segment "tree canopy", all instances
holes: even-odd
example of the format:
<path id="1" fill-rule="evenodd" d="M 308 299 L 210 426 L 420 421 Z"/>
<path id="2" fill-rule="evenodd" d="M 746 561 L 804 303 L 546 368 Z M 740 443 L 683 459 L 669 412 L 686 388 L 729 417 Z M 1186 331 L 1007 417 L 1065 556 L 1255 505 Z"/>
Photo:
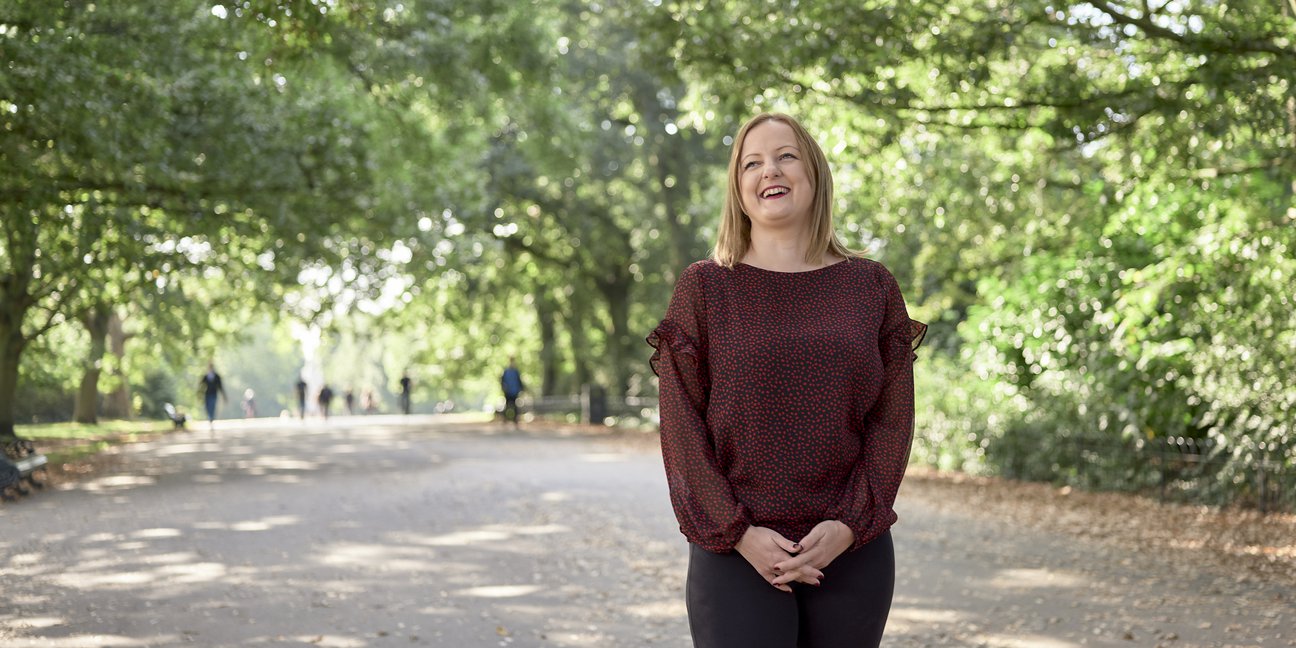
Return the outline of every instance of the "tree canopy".
<path id="1" fill-rule="evenodd" d="M 92 401 L 104 367 L 120 382 L 145 388 L 141 367 L 163 354 L 193 364 L 261 314 L 359 338 L 405 335 L 402 363 L 445 385 L 478 384 L 513 354 L 543 393 L 572 392 L 593 381 L 628 396 L 655 392 L 641 340 L 660 317 L 677 271 L 708 252 L 722 195 L 729 139 L 743 120 L 764 109 L 791 112 L 809 126 L 829 154 L 837 185 L 837 224 L 847 242 L 882 260 L 899 276 L 913 314 L 934 324 L 919 372 L 925 398 L 915 456 L 941 466 L 1066 478 L 1063 444 L 1082 438 L 1141 444 L 1180 438 L 1206 440 L 1227 466 L 1220 489 L 1257 498 L 1249 466 L 1296 463 L 1296 391 L 1287 384 L 1296 367 L 1295 260 L 1296 8 L 1290 3 L 1085 2 L 962 0 L 941 3 L 720 1 L 530 2 L 245 0 L 241 2 L 103 3 L 0 0 L 0 218 L 0 434 L 12 433 L 18 384 L 78 384 Z M 105 340 L 114 317 L 139 332 L 119 358 Z M 48 341 L 74 341 L 75 363 Z"/>

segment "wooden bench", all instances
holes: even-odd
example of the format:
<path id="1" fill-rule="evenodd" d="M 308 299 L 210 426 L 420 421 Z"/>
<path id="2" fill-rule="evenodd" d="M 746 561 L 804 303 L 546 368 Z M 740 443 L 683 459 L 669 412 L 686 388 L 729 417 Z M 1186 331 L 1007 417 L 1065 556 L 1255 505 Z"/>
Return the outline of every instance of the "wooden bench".
<path id="1" fill-rule="evenodd" d="M 36 476 L 44 473 L 48 460 L 43 454 L 37 453 L 30 441 L 20 440 L 6 445 L 0 453 L 0 498 L 9 501 L 30 493 L 30 487 L 43 488 L 44 482 Z"/>
<path id="2" fill-rule="evenodd" d="M 163 407 L 166 414 L 172 422 L 175 429 L 183 429 L 187 420 L 187 416 L 184 414 L 179 412 L 172 403 L 166 402 Z"/>

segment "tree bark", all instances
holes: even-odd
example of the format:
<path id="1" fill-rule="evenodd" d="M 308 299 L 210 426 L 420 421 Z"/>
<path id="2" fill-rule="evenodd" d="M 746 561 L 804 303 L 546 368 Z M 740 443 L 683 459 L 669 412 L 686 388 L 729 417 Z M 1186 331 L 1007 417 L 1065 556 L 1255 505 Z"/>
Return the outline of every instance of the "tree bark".
<path id="1" fill-rule="evenodd" d="M 586 332 L 586 324 L 585 319 L 587 302 L 584 290 L 583 282 L 576 285 L 570 298 L 569 306 L 570 312 L 567 318 L 567 328 L 569 332 L 573 362 L 573 375 L 576 391 L 580 390 L 582 386 L 590 382 L 592 378 L 592 373 L 589 362 L 590 346 Z"/>
<path id="2" fill-rule="evenodd" d="M 629 333 L 629 288 L 632 283 L 632 278 L 626 269 L 619 268 L 598 285 L 607 303 L 612 329 L 608 334 L 607 345 L 612 365 L 613 385 L 609 386 L 608 393 L 622 398 L 628 393 L 630 370 L 628 362 L 629 358 L 627 344 Z"/>
<path id="3" fill-rule="evenodd" d="M 15 403 L 19 364 L 24 342 L 18 327 L 11 325 L 11 312 L 0 312 L 0 444 L 14 441 L 17 437 L 15 429 Z"/>
<path id="4" fill-rule="evenodd" d="M 73 420 L 78 423 L 89 424 L 97 424 L 99 397 L 98 387 L 106 345 L 110 309 L 105 305 L 99 304 L 84 312 L 80 318 L 90 337 L 90 345 L 88 353 L 83 363 L 83 372 L 73 409 Z"/>
<path id="5" fill-rule="evenodd" d="M 535 305 L 540 331 L 540 358 L 542 363 L 541 386 L 541 395 L 546 396 L 552 395 L 556 392 L 558 372 L 555 315 L 555 307 L 547 289 L 543 286 L 537 286 L 534 296 Z"/>
<path id="6" fill-rule="evenodd" d="M 108 350 L 115 357 L 113 375 L 115 379 L 114 389 L 106 394 L 102 409 L 103 415 L 108 418 L 128 419 L 133 417 L 133 409 L 129 384 L 125 372 L 125 345 L 130 336 L 125 333 L 122 319 L 116 309 L 110 309 L 108 324 Z"/>

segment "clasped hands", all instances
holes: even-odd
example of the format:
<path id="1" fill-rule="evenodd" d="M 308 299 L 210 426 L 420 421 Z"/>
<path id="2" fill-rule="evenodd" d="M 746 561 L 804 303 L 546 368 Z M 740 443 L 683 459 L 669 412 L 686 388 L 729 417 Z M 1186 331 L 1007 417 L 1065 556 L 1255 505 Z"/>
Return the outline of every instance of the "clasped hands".
<path id="1" fill-rule="evenodd" d="M 791 541 L 770 528 L 753 526 L 747 529 L 735 548 L 770 584 L 781 591 L 791 592 L 790 582 L 799 582 L 817 586 L 823 581 L 823 569 L 852 545 L 854 541 L 854 533 L 843 523 L 836 520 L 828 520 L 819 523 L 803 538 L 798 542 Z"/>

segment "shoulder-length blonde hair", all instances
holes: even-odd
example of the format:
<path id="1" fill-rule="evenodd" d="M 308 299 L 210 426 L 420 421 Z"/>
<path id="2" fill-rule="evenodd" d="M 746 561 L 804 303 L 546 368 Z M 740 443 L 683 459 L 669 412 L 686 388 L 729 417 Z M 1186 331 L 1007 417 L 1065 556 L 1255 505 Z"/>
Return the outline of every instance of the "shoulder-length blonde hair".
<path id="1" fill-rule="evenodd" d="M 860 257 L 860 253 L 848 249 L 839 239 L 833 227 L 832 213 L 833 199 L 833 179 L 826 157 L 818 144 L 799 122 L 789 115 L 778 113 L 762 113 L 747 121 L 739 130 L 733 142 L 728 168 L 727 190 L 713 258 L 719 264 L 725 267 L 732 267 L 741 262 L 751 246 L 751 220 L 743 210 L 740 192 L 740 156 L 745 138 L 752 129 L 765 122 L 776 121 L 786 124 L 793 130 L 815 192 L 811 204 L 811 241 L 806 251 L 805 261 L 812 264 L 818 263 L 827 252 L 843 258 Z"/>

